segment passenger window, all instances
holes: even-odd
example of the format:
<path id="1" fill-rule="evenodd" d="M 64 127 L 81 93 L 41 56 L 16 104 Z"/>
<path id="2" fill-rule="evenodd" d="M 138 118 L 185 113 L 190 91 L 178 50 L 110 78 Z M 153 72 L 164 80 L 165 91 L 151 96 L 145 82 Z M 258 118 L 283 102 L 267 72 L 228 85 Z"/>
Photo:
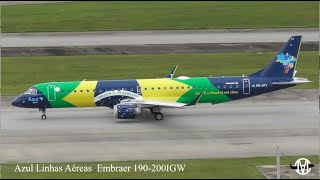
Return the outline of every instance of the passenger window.
<path id="1" fill-rule="evenodd" d="M 74 93 L 76 93 L 76 90 L 74 90 Z"/>
<path id="2" fill-rule="evenodd" d="M 229 88 L 233 88 L 233 86 L 231 85 L 229 85 Z"/>
<path id="3" fill-rule="evenodd" d="M 164 90 L 166 90 L 166 87 L 164 87 Z"/>
<path id="4" fill-rule="evenodd" d="M 190 89 L 190 86 L 187 86 L 188 89 Z"/>
<path id="5" fill-rule="evenodd" d="M 64 90 L 61 90 L 61 93 L 64 94 Z"/>
<path id="6" fill-rule="evenodd" d="M 209 86 L 205 86 L 205 89 L 209 88 L 207 87 Z"/>
<path id="7" fill-rule="evenodd" d="M 144 89 L 147 90 L 147 88 Z"/>
<path id="8" fill-rule="evenodd" d="M 161 90 L 160 86 L 159 88 L 158 86 L 158 90 Z"/>
<path id="9" fill-rule="evenodd" d="M 114 91 L 114 88 L 112 88 L 111 91 Z"/>
<path id="10" fill-rule="evenodd" d="M 236 88 L 239 88 L 239 85 L 236 85 Z"/>
<path id="11" fill-rule="evenodd" d="M 173 87 L 170 87 L 170 89 L 173 89 Z"/>
<path id="12" fill-rule="evenodd" d="M 70 90 L 68 90 L 68 93 L 70 93 Z"/>
<path id="13" fill-rule="evenodd" d="M 133 92 L 133 88 L 132 88 L 129 90 Z"/>
<path id="14" fill-rule="evenodd" d="M 80 90 L 81 94 L 83 91 L 84 90 Z"/>
<path id="15" fill-rule="evenodd" d="M 153 86 L 151 89 L 154 90 Z"/>
<path id="16" fill-rule="evenodd" d="M 127 91 L 127 88 L 123 88 L 124 91 Z"/>
<path id="17" fill-rule="evenodd" d="M 102 89 L 99 89 L 100 94 L 102 91 Z"/>
<path id="18" fill-rule="evenodd" d="M 182 86 L 181 89 L 184 89 L 184 86 Z"/>
<path id="19" fill-rule="evenodd" d="M 176 87 L 176 89 L 179 89 L 179 87 Z"/>
<path id="20" fill-rule="evenodd" d="M 226 87 L 226 85 L 223 85 L 224 90 Z"/>
<path id="21" fill-rule="evenodd" d="M 89 92 L 89 90 L 87 89 L 88 94 Z"/>
<path id="22" fill-rule="evenodd" d="M 201 89 L 201 86 L 199 86 L 199 89 Z"/>

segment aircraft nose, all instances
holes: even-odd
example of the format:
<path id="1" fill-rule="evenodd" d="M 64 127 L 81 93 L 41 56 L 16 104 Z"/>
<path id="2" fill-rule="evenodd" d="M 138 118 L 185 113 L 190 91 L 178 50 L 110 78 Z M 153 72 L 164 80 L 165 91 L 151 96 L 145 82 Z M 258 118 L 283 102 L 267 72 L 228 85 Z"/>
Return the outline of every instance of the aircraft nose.
<path id="1" fill-rule="evenodd" d="M 17 97 L 11 102 L 11 105 L 16 107 L 20 107 L 21 105 L 21 97 L 20 99 L 21 95 Z"/>
<path id="2" fill-rule="evenodd" d="M 18 98 L 15 98 L 11 103 L 12 106 L 19 107 L 19 103 Z"/>
<path id="3" fill-rule="evenodd" d="M 12 101 L 11 104 L 12 106 L 16 106 L 17 108 L 18 104 L 16 100 Z"/>

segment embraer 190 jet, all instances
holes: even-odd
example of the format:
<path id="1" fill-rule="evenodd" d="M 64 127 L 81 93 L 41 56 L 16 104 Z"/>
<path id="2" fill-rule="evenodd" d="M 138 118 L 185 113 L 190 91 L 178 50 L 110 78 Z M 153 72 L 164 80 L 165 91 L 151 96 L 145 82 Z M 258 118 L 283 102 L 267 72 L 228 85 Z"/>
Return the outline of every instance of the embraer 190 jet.
<path id="1" fill-rule="evenodd" d="M 172 78 L 177 66 L 172 71 L 167 77 L 159 79 L 114 80 L 85 81 L 51 82 L 36 84 L 20 95 L 13 100 L 12 105 L 17 107 L 30 108 L 36 108 L 42 111 L 41 119 L 46 119 L 46 108 L 53 108 L 82 107 L 90 107 L 103 106 L 113 108 L 115 118 L 124 119 L 131 119 L 142 113 L 143 108 L 149 110 L 154 116 L 156 120 L 162 120 L 164 115 L 160 112 L 162 108 L 181 108 L 187 106 L 195 105 L 198 103 L 207 103 L 216 104 L 246 98 L 287 88 L 292 87 L 298 84 L 309 82 L 306 78 L 296 78 L 296 66 L 301 43 L 302 36 L 292 36 L 267 66 L 263 69 L 253 74 L 247 76 L 217 77 L 189 77 L 183 76 L 176 78 Z"/>

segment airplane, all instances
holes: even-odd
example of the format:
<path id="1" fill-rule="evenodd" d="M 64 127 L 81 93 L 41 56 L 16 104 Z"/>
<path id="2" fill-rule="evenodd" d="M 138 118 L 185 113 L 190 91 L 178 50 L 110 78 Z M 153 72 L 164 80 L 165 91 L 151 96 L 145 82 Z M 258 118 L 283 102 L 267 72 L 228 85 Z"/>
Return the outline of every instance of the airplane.
<path id="1" fill-rule="evenodd" d="M 192 77 L 182 76 L 175 78 L 172 78 L 177 68 L 177 65 L 165 78 L 151 79 L 121 80 L 76 81 L 60 82 L 48 82 L 34 85 L 25 92 L 16 97 L 11 104 L 16 107 L 31 108 L 38 108 L 42 113 L 41 119 L 46 119 L 46 108 L 91 107 L 103 106 L 113 109 L 114 117 L 120 119 L 134 119 L 144 111 L 150 111 L 156 120 L 163 120 L 162 108 L 182 108 L 200 103 L 206 103 L 217 104 L 251 97 L 295 86 L 304 83 L 312 82 L 305 78 L 301 78 L 295 77 L 296 72 L 296 66 L 300 49 L 302 36 L 292 36 L 289 39 L 266 67 L 257 72 L 247 76 L 213 77 Z"/>

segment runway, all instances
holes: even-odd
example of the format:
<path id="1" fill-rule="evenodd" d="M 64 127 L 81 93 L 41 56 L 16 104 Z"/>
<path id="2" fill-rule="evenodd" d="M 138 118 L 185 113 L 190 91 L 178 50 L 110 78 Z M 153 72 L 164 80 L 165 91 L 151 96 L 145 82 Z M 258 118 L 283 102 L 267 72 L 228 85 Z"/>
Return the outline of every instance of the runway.
<path id="1" fill-rule="evenodd" d="M 319 36 L 319 32 L 318 28 L 292 28 L 288 29 L 259 29 L 261 30 L 247 29 L 219 30 L 177 30 L 145 31 L 117 31 L 95 32 L 65 32 L 43 33 L 2 33 L 2 47 L 47 47 L 70 46 L 89 46 L 96 45 L 94 46 L 111 45 L 133 45 L 156 44 L 188 44 L 211 43 L 256 43 L 260 42 L 264 43 L 273 42 L 286 42 L 292 35 L 303 35 L 303 39 L 302 42 L 318 42 Z"/>
<path id="2" fill-rule="evenodd" d="M 277 144 L 279 146 L 283 156 L 290 155 L 312 155 L 319 153 L 319 103 L 317 94 L 313 101 L 302 97 L 294 99 L 265 101 L 247 100 L 242 100 L 218 105 L 202 104 L 184 109 L 162 109 L 165 116 L 163 121 L 156 121 L 150 114 L 145 114 L 137 119 L 129 120 L 113 119 L 113 110 L 102 108 L 52 109 L 47 110 L 48 120 L 40 120 L 40 112 L 34 110 L 5 107 L 2 109 L 0 149 L 0 163 L 15 162 L 55 162 L 78 161 L 127 160 L 187 159 L 237 157 L 274 156 Z"/>

